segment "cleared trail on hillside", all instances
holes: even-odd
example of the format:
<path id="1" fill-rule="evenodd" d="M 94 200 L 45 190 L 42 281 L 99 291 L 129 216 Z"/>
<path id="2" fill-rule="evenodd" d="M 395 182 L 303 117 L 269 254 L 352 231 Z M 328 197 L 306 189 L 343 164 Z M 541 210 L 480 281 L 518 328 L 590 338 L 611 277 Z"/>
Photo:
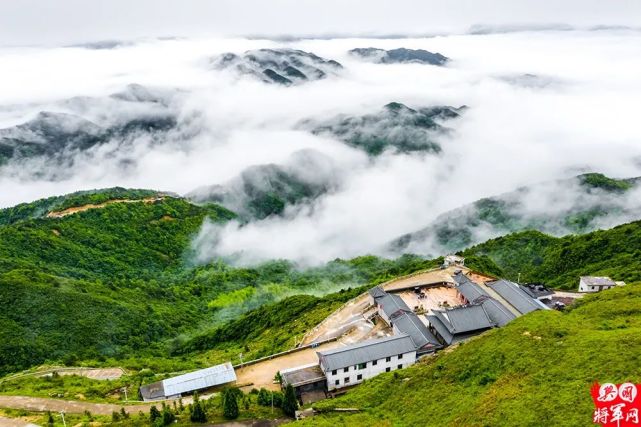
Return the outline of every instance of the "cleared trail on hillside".
<path id="1" fill-rule="evenodd" d="M 158 197 L 152 197 L 140 199 L 116 199 L 107 201 L 103 203 L 97 204 L 88 204 L 80 206 L 72 207 L 59 211 L 53 211 L 48 213 L 45 217 L 52 218 L 61 218 L 73 214 L 85 211 L 92 209 L 100 209 L 112 204 L 123 203 L 153 203 L 164 199 L 164 196 L 160 196 Z"/>

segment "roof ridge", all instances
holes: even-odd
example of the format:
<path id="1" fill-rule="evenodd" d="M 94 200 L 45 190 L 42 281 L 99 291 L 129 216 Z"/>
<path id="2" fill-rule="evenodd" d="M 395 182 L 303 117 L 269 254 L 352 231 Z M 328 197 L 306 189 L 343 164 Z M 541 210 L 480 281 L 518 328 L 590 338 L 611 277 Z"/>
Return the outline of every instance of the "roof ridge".
<path id="1" fill-rule="evenodd" d="M 392 341 L 396 339 L 407 338 L 411 338 L 408 334 L 402 333 L 399 334 L 381 338 L 368 340 L 352 344 L 350 344 L 340 348 L 329 349 L 324 352 L 317 352 L 317 354 L 327 353 L 326 355 L 331 355 L 340 353 L 354 349 L 363 346 L 380 344 L 384 342 Z M 333 352 L 329 354 L 328 352 Z"/>

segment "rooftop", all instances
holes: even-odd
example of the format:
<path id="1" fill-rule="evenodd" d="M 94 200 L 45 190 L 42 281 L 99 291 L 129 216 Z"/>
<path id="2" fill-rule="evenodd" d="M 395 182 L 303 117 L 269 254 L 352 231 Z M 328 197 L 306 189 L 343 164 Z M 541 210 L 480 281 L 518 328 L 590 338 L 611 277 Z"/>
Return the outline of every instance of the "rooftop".
<path id="1" fill-rule="evenodd" d="M 294 387 L 316 382 L 321 380 L 325 381 L 325 377 L 319 365 L 320 364 L 310 364 L 312 365 L 307 365 L 280 371 L 283 384 L 287 385 L 291 385 Z"/>
<path id="2" fill-rule="evenodd" d="M 615 286 L 616 284 L 613 280 L 608 277 L 601 277 L 585 276 L 581 276 L 581 278 L 579 278 L 589 286 L 600 286 L 598 287 L 607 286 Z"/>
<path id="3" fill-rule="evenodd" d="M 236 374 L 230 362 L 225 363 L 167 379 L 141 387 L 140 391 L 143 397 L 147 400 L 159 399 L 165 397 L 177 395 L 236 381 Z"/>
<path id="4" fill-rule="evenodd" d="M 482 301 L 481 303 L 491 321 L 495 323 L 499 327 L 503 326 L 508 323 L 512 320 L 516 318 L 516 315 L 509 310 L 502 304 L 493 298 L 489 298 Z"/>
<path id="5" fill-rule="evenodd" d="M 431 333 L 427 327 L 419 318 L 415 313 L 412 312 L 408 313 L 404 313 L 396 318 L 394 321 L 394 326 L 402 333 L 404 333 L 410 336 L 415 345 L 417 350 L 424 349 L 429 349 L 441 346 L 435 336 Z"/>
<path id="6" fill-rule="evenodd" d="M 530 284 L 519 285 L 522 290 L 526 293 L 533 298 L 537 298 L 545 296 L 549 296 L 555 293 L 543 284 L 539 283 L 528 283 Z"/>
<path id="7" fill-rule="evenodd" d="M 369 295 L 373 297 L 374 299 L 385 296 L 386 294 L 386 292 L 380 286 L 376 286 L 368 290 Z"/>
<path id="8" fill-rule="evenodd" d="M 480 305 L 468 305 L 445 310 L 433 310 L 434 315 L 438 317 L 443 322 L 450 332 L 454 334 L 467 332 L 480 329 L 486 329 L 495 326 L 487 314 L 484 308 Z"/>
<path id="9" fill-rule="evenodd" d="M 400 296 L 393 294 L 387 294 L 384 296 L 382 296 L 376 299 L 376 301 L 381 307 L 383 311 L 387 316 L 388 318 L 392 318 L 396 316 L 402 312 L 411 312 L 410 308 L 407 305 Z"/>
<path id="10" fill-rule="evenodd" d="M 320 361 L 326 370 L 333 370 L 355 365 L 396 355 L 415 351 L 415 345 L 409 335 L 402 334 L 380 339 L 374 339 L 343 347 L 317 352 Z"/>
<path id="11" fill-rule="evenodd" d="M 533 298 L 520 288 L 518 284 L 502 279 L 489 283 L 485 284 L 501 296 L 504 300 L 515 308 L 519 313 L 524 314 L 537 310 L 545 308 L 539 301 Z"/>

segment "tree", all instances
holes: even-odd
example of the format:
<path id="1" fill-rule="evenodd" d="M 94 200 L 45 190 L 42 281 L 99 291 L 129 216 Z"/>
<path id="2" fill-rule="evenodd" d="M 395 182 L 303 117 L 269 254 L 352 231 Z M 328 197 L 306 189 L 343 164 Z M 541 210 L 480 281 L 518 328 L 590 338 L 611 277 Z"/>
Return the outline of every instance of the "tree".
<path id="1" fill-rule="evenodd" d="M 150 420 L 152 424 L 156 421 L 154 420 L 161 418 L 161 414 L 160 412 L 154 404 L 150 409 Z"/>
<path id="2" fill-rule="evenodd" d="M 271 404 L 271 393 L 267 390 L 265 388 L 261 388 L 258 393 L 257 402 L 259 405 L 264 406 L 270 406 Z"/>
<path id="3" fill-rule="evenodd" d="M 239 409 L 238 405 L 237 396 L 232 390 L 225 390 L 222 395 L 223 401 L 223 416 L 227 419 L 236 419 L 239 415 Z"/>
<path id="4" fill-rule="evenodd" d="M 202 403 L 199 399 L 198 392 L 194 393 L 193 404 L 191 405 L 191 409 L 190 420 L 193 422 L 198 422 L 202 423 L 207 421 L 207 417 Z"/>
<path id="5" fill-rule="evenodd" d="M 112 422 L 114 422 L 115 423 L 120 421 L 120 416 L 119 412 L 115 411 L 113 411 L 112 414 Z"/>
<path id="6" fill-rule="evenodd" d="M 286 386 L 283 403 L 283 407 L 282 408 L 284 413 L 288 415 L 293 417 L 295 414 L 295 412 L 298 408 L 298 402 L 295 393 L 294 389 L 290 384 Z"/>
<path id="7" fill-rule="evenodd" d="M 162 418 L 162 422 L 165 426 L 170 424 L 175 421 L 176 418 L 174 413 L 172 412 L 171 408 L 163 403 Z"/>
<path id="8" fill-rule="evenodd" d="M 54 425 L 54 420 L 53 416 L 50 411 L 47 411 L 47 427 L 53 427 Z"/>

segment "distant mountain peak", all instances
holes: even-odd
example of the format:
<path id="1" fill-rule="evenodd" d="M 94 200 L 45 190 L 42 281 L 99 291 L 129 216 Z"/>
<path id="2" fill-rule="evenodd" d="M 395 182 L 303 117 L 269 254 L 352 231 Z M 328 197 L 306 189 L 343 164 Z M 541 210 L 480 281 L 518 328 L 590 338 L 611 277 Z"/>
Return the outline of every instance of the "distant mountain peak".
<path id="1" fill-rule="evenodd" d="M 401 48 L 386 50 L 372 47 L 367 48 L 356 48 L 349 51 L 350 54 L 376 63 L 386 64 L 403 63 L 415 63 L 441 66 L 447 63 L 450 59 L 439 53 L 435 53 L 420 49 L 413 49 Z"/>
<path id="2" fill-rule="evenodd" d="M 334 60 L 323 58 L 313 53 L 295 49 L 283 48 L 281 49 L 260 49 L 248 51 L 241 55 L 233 53 L 225 53 L 212 60 L 214 68 L 221 70 L 228 69 L 233 69 L 242 75 L 252 76 L 266 83 L 275 83 L 287 86 L 325 78 L 329 75 L 334 75 L 343 68 L 341 64 Z"/>

